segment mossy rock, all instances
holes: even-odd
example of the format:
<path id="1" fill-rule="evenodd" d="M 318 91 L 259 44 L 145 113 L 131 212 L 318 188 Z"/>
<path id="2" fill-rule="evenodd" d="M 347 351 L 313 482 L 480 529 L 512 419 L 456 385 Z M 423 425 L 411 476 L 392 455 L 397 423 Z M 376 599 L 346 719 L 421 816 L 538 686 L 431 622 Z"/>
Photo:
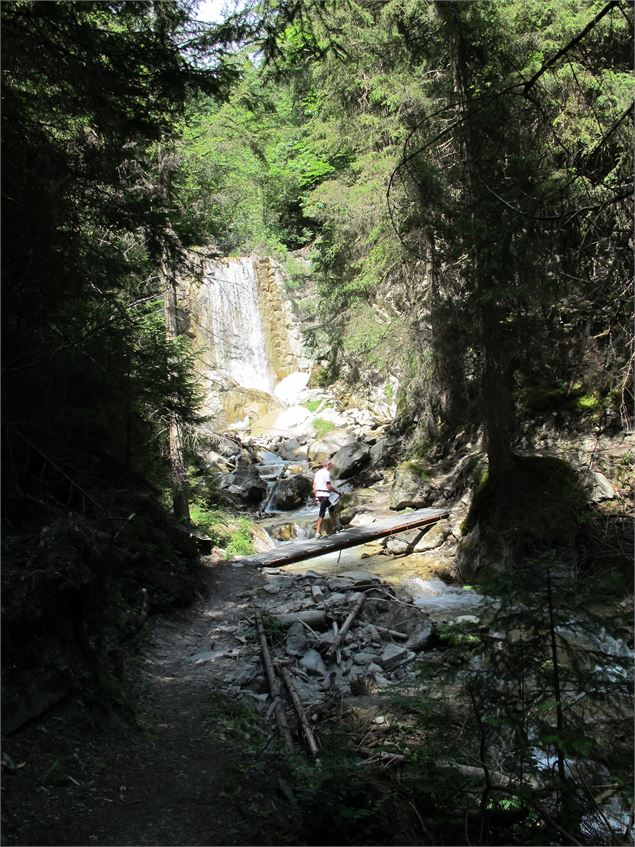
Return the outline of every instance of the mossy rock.
<path id="1" fill-rule="evenodd" d="M 509 469 L 492 478 L 486 474 L 475 492 L 470 509 L 462 528 L 464 539 L 461 545 L 462 568 L 476 561 L 504 564 L 549 550 L 571 551 L 581 528 L 581 516 L 587 505 L 586 493 L 574 469 L 564 461 L 550 457 L 525 457 L 515 456 Z"/>

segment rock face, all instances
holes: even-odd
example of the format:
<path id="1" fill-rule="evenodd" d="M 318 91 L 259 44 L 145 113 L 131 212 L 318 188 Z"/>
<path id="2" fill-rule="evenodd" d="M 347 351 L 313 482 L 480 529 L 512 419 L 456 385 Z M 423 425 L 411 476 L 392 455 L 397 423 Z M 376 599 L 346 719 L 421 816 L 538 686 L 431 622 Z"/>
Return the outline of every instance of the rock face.
<path id="1" fill-rule="evenodd" d="M 282 479 L 276 482 L 273 489 L 270 502 L 272 507 L 283 510 L 295 509 L 304 505 L 312 490 L 312 480 L 304 474 L 298 474 Z"/>
<path id="2" fill-rule="evenodd" d="M 356 441 L 342 447 L 336 452 L 332 458 L 332 474 L 335 479 L 344 479 L 349 478 L 367 465 L 370 457 L 370 450 L 366 444 Z"/>
<path id="3" fill-rule="evenodd" d="M 389 505 L 391 509 L 397 510 L 409 507 L 418 508 L 432 505 L 438 493 L 432 485 L 425 479 L 423 470 L 416 462 L 406 462 L 396 467 L 395 476 L 389 499 Z"/>

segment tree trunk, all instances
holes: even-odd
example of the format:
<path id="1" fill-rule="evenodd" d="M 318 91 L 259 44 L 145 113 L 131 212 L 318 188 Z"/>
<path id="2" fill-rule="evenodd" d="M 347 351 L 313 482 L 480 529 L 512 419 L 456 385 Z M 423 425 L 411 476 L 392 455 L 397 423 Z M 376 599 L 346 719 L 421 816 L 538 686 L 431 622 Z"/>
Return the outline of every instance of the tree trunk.
<path id="1" fill-rule="evenodd" d="M 170 410 L 168 424 L 168 449 L 171 471 L 172 497 L 174 515 L 179 521 L 190 522 L 189 501 L 182 432 L 179 420 L 175 412 Z M 165 331 L 168 344 L 178 336 L 176 283 L 174 272 L 174 263 L 170 249 L 169 221 L 163 234 L 160 266 L 161 278 L 163 286 Z M 158 156 L 159 178 L 164 202 L 168 208 L 171 189 L 171 178 L 168 158 L 159 146 Z"/>
<path id="2" fill-rule="evenodd" d="M 456 141 L 466 165 L 465 194 L 470 211 L 470 232 L 468 237 L 480 339 L 481 361 L 480 377 L 481 415 L 484 430 L 490 475 L 495 477 L 512 463 L 511 441 L 514 413 L 511 357 L 506 349 L 506 335 L 504 327 L 505 312 L 501 300 L 508 281 L 513 275 L 513 265 L 509 260 L 504 268 L 501 254 L 491 248 L 505 237 L 501 212 L 481 186 L 483 172 L 487 180 L 492 165 L 487 160 L 487 152 L 481 157 L 477 151 L 487 147 L 486 139 L 477 137 L 468 100 L 468 71 L 465 59 L 460 4 L 453 2 L 436 2 L 437 11 L 447 28 L 450 55 L 453 65 L 454 90 L 458 100 L 461 122 L 456 134 Z M 478 222 L 474 211 L 480 209 Z"/>

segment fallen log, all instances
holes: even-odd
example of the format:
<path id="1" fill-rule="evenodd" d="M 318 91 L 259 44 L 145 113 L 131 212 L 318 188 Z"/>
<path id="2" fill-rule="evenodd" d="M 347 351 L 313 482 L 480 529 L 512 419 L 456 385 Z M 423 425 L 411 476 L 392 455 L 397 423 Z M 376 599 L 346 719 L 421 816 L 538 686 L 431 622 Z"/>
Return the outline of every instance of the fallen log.
<path id="1" fill-rule="evenodd" d="M 281 697 L 279 681 L 278 681 L 271 657 L 264 628 L 260 614 L 256 614 L 255 620 L 261 648 L 261 654 L 263 665 L 267 679 L 277 722 L 283 738 L 286 749 L 290 752 L 293 747 L 292 740 Z"/>
<path id="2" fill-rule="evenodd" d="M 336 637 L 330 646 L 327 652 L 327 655 L 334 656 L 336 652 L 362 606 L 365 599 L 365 594 L 361 593 L 350 612 Z"/>
<path id="3" fill-rule="evenodd" d="M 402 640 L 408 640 L 409 635 L 396 630 L 381 626 L 377 624 L 372 625 L 379 631 L 387 634 L 397 639 Z"/>
<path id="4" fill-rule="evenodd" d="M 303 706 L 290 674 L 287 668 L 279 665 L 279 669 L 287 688 L 298 717 L 305 738 L 311 754 L 315 758 L 317 757 L 319 750 L 315 737 L 311 728 Z"/>
<path id="5" fill-rule="evenodd" d="M 311 627 L 319 628 L 326 626 L 326 612 L 323 610 L 314 610 L 307 610 L 282 614 L 278 615 L 274 615 L 274 619 L 283 627 L 289 627 L 294 623 L 299 621 Z"/>

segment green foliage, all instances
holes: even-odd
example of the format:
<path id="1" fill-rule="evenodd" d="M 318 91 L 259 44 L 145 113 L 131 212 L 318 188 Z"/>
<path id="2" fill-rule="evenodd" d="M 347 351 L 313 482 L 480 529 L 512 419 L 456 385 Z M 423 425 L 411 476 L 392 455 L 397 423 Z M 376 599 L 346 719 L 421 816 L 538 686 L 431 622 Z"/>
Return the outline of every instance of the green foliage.
<path id="1" fill-rule="evenodd" d="M 226 549 L 228 558 L 248 555 L 254 552 L 252 536 L 251 521 L 245 517 L 240 517 L 237 526 L 233 531 L 229 542 Z"/>
<path id="2" fill-rule="evenodd" d="M 260 751 L 267 737 L 267 729 L 261 716 L 244 702 L 217 691 L 209 695 L 209 703 L 205 723 L 214 737 L 252 754 Z"/>
<path id="3" fill-rule="evenodd" d="M 318 417 L 314 419 L 312 423 L 316 438 L 321 438 L 323 437 L 333 430 L 335 426 L 332 422 Z"/>
<path id="4" fill-rule="evenodd" d="M 303 403 L 303 405 L 309 412 L 313 413 L 317 411 L 319 407 L 323 405 L 324 400 L 308 400 Z"/>

